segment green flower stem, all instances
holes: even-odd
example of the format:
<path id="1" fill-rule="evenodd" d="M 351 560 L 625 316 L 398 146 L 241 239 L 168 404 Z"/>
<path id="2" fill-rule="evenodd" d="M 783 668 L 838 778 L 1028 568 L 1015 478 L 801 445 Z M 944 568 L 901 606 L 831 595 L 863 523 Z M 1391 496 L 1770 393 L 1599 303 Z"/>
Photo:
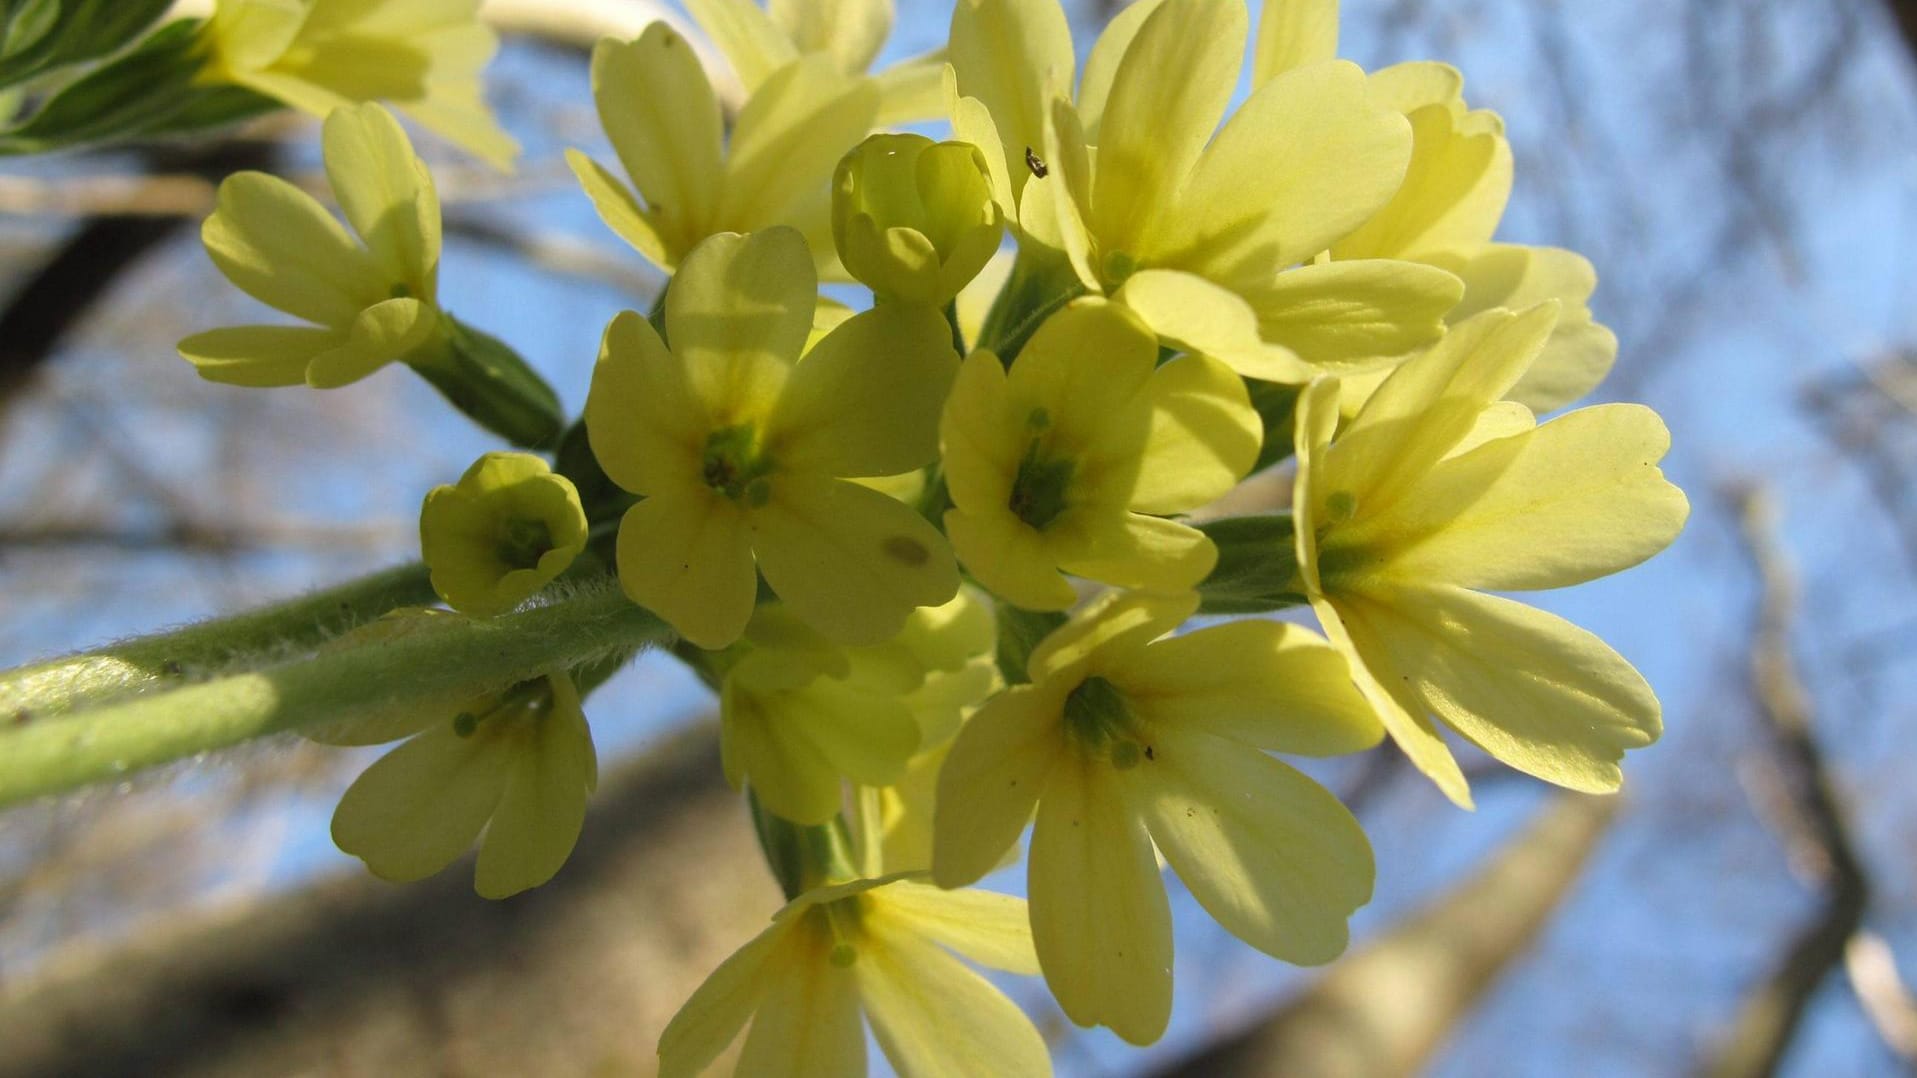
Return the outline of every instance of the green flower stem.
<path id="1" fill-rule="evenodd" d="M 307 647 L 403 606 L 436 602 L 425 565 L 413 563 L 377 572 L 328 589 L 238 615 L 210 620 L 177 630 L 140 637 L 86 652 L 0 673 L 0 730 L 105 702 L 110 698 L 183 681 L 215 671 L 251 654 Z"/>
<path id="2" fill-rule="evenodd" d="M 668 638 L 671 630 L 653 614 L 631 603 L 616 586 L 606 583 L 547 605 L 491 619 L 439 618 L 411 633 L 357 643 L 345 642 L 310 657 L 53 718 L 0 726 L 0 807 L 76 789 L 256 738 L 358 713 L 433 704 L 449 697 L 495 691 L 532 677 Z"/>

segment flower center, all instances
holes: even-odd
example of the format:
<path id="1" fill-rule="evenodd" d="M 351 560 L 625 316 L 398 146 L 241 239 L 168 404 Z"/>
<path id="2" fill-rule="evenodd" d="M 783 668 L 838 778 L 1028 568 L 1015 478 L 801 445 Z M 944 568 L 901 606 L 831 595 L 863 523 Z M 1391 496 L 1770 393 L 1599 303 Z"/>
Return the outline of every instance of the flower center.
<path id="1" fill-rule="evenodd" d="M 555 547 L 548 522 L 540 519 L 513 517 L 502 523 L 496 543 L 496 553 L 501 563 L 513 570 L 536 569 L 545 554 Z"/>
<path id="2" fill-rule="evenodd" d="M 1053 456 L 1043 448 L 1044 439 L 1035 437 L 1019 464 L 1008 500 L 1008 508 L 1020 520 L 1036 530 L 1044 530 L 1068 508 L 1068 493 L 1076 464 L 1069 458 Z M 1028 418 L 1028 428 L 1041 433 L 1050 427 L 1050 416 L 1045 408 L 1034 408 Z"/>
<path id="3" fill-rule="evenodd" d="M 715 430 L 708 437 L 702 460 L 702 478 L 709 487 L 736 501 L 742 499 L 750 506 L 762 506 L 769 497 L 769 476 L 773 470 L 773 461 L 759 449 L 756 428 L 748 423 Z"/>
<path id="4" fill-rule="evenodd" d="M 1151 745 L 1140 743 L 1139 725 L 1123 692 L 1101 675 L 1087 678 L 1068 695 L 1064 707 L 1065 728 L 1084 752 L 1107 758 L 1116 769 L 1127 770 L 1138 765 L 1141 759 L 1155 759 Z"/>

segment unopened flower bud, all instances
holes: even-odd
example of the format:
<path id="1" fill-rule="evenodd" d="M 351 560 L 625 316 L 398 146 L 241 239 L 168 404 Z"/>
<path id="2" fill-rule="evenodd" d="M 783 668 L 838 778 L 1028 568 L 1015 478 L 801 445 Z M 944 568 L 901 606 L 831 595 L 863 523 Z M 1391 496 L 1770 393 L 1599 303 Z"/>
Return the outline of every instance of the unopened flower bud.
<path id="1" fill-rule="evenodd" d="M 868 138 L 841 161 L 834 182 L 833 231 L 840 258 L 849 272 L 884 299 L 940 305 L 950 301 L 986 264 L 1001 243 L 1002 215 L 993 199 L 986 161 L 979 150 L 967 142 L 935 142 L 915 134 L 877 134 Z"/>

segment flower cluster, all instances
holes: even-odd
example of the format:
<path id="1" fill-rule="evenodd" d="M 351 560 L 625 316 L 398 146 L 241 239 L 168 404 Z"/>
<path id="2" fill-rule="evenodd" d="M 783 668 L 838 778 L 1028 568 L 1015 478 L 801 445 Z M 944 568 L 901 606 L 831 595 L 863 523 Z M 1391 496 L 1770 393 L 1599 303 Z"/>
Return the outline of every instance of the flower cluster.
<path id="1" fill-rule="evenodd" d="M 497 617 L 571 578 L 606 575 L 677 634 L 673 651 L 719 693 L 725 777 L 743 792 L 786 906 L 693 996 L 658 1046 L 665 1073 L 698 1073 L 747 1026 L 740 1073 L 862 1071 L 862 1015 L 900 1073 L 1044 1074 L 1043 1044 L 1015 1007 L 949 951 L 1002 971 L 1040 973 L 1068 1017 L 1144 1045 L 1163 1035 L 1172 1009 L 1172 932 L 1163 865 L 1228 932 L 1286 962 L 1331 962 L 1373 886 L 1374 858 L 1359 823 L 1331 792 L 1276 756 L 1348 755 L 1390 740 L 1453 802 L 1470 805 L 1458 744 L 1575 791 L 1616 791 L 1622 754 L 1659 736 L 1659 702 L 1626 660 L 1584 629 L 1495 593 L 1571 586 L 1636 565 L 1673 541 L 1689 508 L 1658 468 L 1669 438 L 1657 415 L 1637 405 L 1590 406 L 1538 422 L 1597 386 L 1616 348 L 1587 306 L 1596 278 L 1575 253 L 1495 241 L 1514 173 L 1500 118 L 1466 105 L 1456 70 L 1417 62 L 1369 73 L 1337 58 L 1334 0 L 1270 2 L 1254 43 L 1249 95 L 1232 111 L 1250 24 L 1243 0 L 1137 0 L 1111 21 L 1080 69 L 1056 0 L 958 0 L 945 54 L 867 73 L 891 26 L 888 0 L 696 0 L 688 5 L 747 93 L 731 118 L 688 42 L 663 22 L 592 53 L 592 95 L 623 176 L 574 150 L 571 168 L 608 228 L 670 277 L 651 313 L 621 312 L 607 325 L 582 417 L 562 434 L 513 411 L 544 382 L 438 306 L 439 215 L 430 177 L 393 119 L 375 104 L 334 110 L 324 127 L 328 177 L 357 241 L 307 194 L 259 174 L 229 178 L 203 236 L 217 267 L 242 290 L 313 325 L 214 329 L 179 346 L 208 379 L 247 385 L 341 386 L 398 359 L 483 423 L 553 457 L 495 452 L 425 499 L 420 538 L 434 588 L 459 617 Z M 576 841 L 596 769 L 579 698 L 608 673 L 601 661 L 419 715 L 357 717 L 315 735 L 353 745 L 410 737 L 353 785 L 333 822 L 337 843 L 389 879 L 420 878 L 479 841 L 478 890 L 503 895 L 549 879 Z M 210 24 L 231 77 L 280 88 L 329 37 L 328 0 L 283 26 L 235 1 Z M 1248 474 L 1292 458 L 1289 512 L 1217 521 L 1203 515 Z M 1029 902 L 966 889 L 1015 857 L 1029 825 Z M 821 280 L 863 283 L 874 302 L 858 313 L 820 294 Z M 942 112 L 953 141 L 882 129 Z M 469 60 L 491 48 L 476 24 L 419 38 L 466 42 Z M 1261 616 L 1289 607 L 1319 627 Z"/>

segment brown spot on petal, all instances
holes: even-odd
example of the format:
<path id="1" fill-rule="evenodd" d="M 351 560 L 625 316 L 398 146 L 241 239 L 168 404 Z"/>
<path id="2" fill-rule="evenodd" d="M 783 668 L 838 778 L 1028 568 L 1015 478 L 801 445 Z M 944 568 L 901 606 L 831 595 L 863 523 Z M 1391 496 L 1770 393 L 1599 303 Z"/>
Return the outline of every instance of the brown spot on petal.
<path id="1" fill-rule="evenodd" d="M 900 563 L 912 567 L 923 566 L 929 558 L 929 552 L 925 546 L 915 539 L 905 536 L 891 536 L 882 543 L 882 549 L 887 556 Z"/>

